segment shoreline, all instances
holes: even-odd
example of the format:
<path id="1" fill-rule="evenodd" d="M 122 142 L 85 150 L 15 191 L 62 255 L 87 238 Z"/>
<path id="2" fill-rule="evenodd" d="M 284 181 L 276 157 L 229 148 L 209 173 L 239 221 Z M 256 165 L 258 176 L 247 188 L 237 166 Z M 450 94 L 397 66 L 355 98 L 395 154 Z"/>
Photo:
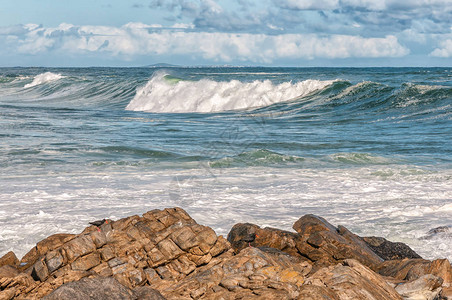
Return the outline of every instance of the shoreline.
<path id="1" fill-rule="evenodd" d="M 314 299 L 321 296 L 327 299 L 366 299 L 364 295 L 376 295 L 377 299 L 412 299 L 417 295 L 439 299 L 452 299 L 452 277 L 451 264 L 447 259 L 425 260 L 403 243 L 394 243 L 380 237 L 359 237 L 340 225 L 336 227 L 323 218 L 313 215 L 302 216 L 293 226 L 295 232 L 260 227 L 249 223 L 239 223 L 233 226 L 227 237 L 219 236 L 209 227 L 197 224 L 183 209 L 175 207 L 162 210 L 151 210 L 141 217 L 136 215 L 116 220 L 105 220 L 88 227 L 80 234 L 55 234 L 39 242 L 19 261 L 12 251 L 0 258 L 0 299 L 58 299 L 70 292 L 81 295 L 90 289 L 90 284 L 99 285 L 102 280 L 110 280 L 108 284 L 126 292 L 133 297 L 123 299 L 148 299 L 138 295 L 158 294 L 159 299 L 234 299 L 238 297 L 265 299 L 283 296 L 288 299 Z M 106 290 L 98 293 L 108 294 Z"/>

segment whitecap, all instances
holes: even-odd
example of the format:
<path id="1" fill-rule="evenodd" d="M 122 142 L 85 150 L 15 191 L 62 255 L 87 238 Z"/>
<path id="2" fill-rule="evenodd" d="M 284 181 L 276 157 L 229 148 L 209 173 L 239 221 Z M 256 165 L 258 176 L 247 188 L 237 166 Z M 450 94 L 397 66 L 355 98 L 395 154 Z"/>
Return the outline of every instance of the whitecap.
<path id="1" fill-rule="evenodd" d="M 36 86 L 41 84 L 58 80 L 63 78 L 65 77 L 60 74 L 56 74 L 51 72 L 46 72 L 35 76 L 32 82 L 28 84 L 25 85 L 24 88 L 28 88 Z"/>
<path id="2" fill-rule="evenodd" d="M 305 96 L 322 89 L 334 83 L 334 80 L 321 81 L 319 80 L 307 80 L 295 83 L 289 82 L 284 82 L 279 84 L 275 84 L 269 80 L 257 80 L 250 82 L 242 82 L 238 80 L 222 81 L 216 81 L 208 79 L 204 79 L 197 81 L 175 80 L 175 78 L 163 73 L 158 73 L 150 79 L 146 85 L 138 89 L 135 96 L 127 106 L 126 110 L 165 113 L 174 113 L 197 112 L 201 113 L 216 112 L 232 110 L 239 110 L 262 107 L 281 102 L 290 101 Z"/>

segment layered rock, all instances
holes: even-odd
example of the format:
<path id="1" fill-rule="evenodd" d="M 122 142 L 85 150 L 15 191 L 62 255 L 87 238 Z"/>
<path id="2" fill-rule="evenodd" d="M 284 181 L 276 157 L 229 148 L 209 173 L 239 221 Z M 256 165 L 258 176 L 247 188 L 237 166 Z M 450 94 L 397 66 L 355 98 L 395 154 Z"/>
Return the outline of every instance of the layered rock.
<path id="1" fill-rule="evenodd" d="M 451 266 L 448 260 L 427 261 L 420 258 L 405 245 L 378 238 L 361 238 L 342 226 L 335 227 L 322 218 L 312 215 L 303 216 L 294 225 L 295 232 L 291 232 L 249 224 L 237 224 L 232 228 L 227 240 L 221 236 L 217 236 L 211 228 L 197 224 L 185 211 L 179 208 L 149 211 L 142 216 L 133 216 L 115 221 L 109 220 L 87 228 L 78 235 L 60 234 L 51 236 L 40 242 L 19 261 L 12 252 L 0 258 L 0 299 L 88 299 L 333 299 L 414 299 L 438 299 L 449 294 L 452 277 Z"/>
<path id="2" fill-rule="evenodd" d="M 296 222 L 293 227 L 297 233 L 294 233 L 272 228 L 260 228 L 259 226 L 247 223 L 234 225 L 228 236 L 228 240 L 237 253 L 248 245 L 271 247 L 315 263 L 316 268 L 339 263 L 346 259 L 355 259 L 369 267 L 374 268 L 383 261 L 362 239 L 348 230 L 344 226 L 335 227 L 324 219 L 313 215 L 305 215 Z M 257 236 L 252 242 L 248 243 L 246 241 L 253 235 Z"/>

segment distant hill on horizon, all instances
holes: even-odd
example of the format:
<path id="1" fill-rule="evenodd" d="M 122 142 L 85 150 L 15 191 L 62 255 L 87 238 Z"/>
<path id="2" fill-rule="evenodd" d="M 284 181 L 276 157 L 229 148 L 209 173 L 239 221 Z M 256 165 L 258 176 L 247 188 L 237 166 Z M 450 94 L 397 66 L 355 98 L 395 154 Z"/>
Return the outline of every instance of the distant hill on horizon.
<path id="1" fill-rule="evenodd" d="M 158 63 L 154 64 L 145 66 L 144 67 L 154 68 L 159 67 L 170 67 L 168 68 L 175 67 L 182 67 L 178 65 L 176 65 L 165 63 Z"/>

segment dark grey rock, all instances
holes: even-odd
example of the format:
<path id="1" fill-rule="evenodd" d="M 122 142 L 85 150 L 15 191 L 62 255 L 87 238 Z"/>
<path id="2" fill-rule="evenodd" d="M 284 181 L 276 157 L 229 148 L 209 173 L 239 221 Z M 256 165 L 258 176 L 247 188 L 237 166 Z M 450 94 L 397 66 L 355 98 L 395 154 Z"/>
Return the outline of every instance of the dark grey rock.
<path id="1" fill-rule="evenodd" d="M 415 251 L 405 244 L 400 242 L 392 242 L 385 239 L 381 237 L 364 237 L 362 238 L 371 249 L 380 257 L 385 260 L 389 260 L 409 258 L 423 258 L 418 255 Z"/>

